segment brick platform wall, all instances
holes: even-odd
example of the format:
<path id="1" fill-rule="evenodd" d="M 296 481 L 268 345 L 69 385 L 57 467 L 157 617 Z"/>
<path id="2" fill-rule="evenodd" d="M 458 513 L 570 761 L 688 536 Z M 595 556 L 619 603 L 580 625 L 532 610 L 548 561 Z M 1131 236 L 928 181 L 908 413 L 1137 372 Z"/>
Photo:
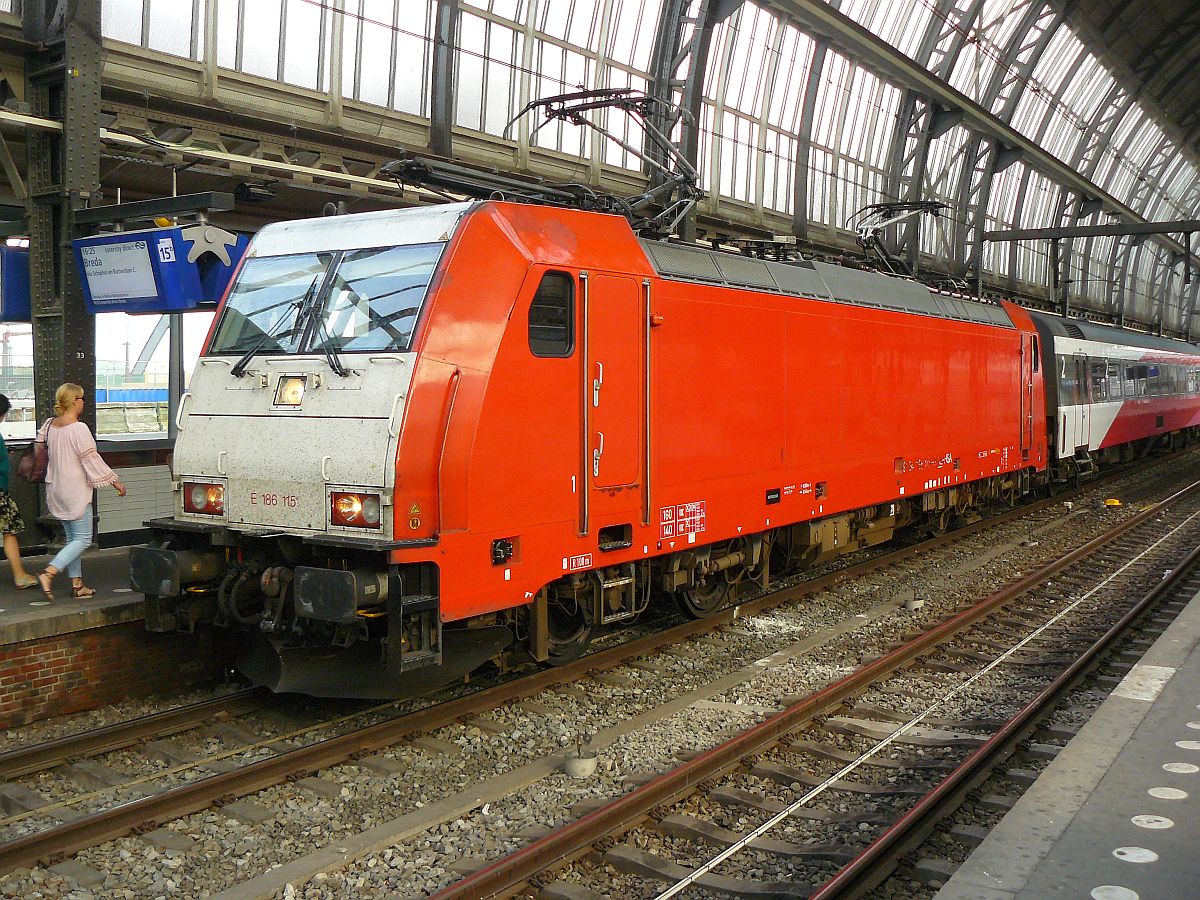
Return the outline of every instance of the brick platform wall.
<path id="1" fill-rule="evenodd" d="M 0 648 L 0 728 L 9 728 L 51 716 L 97 708 L 124 699 L 184 688 L 219 677 L 224 668 L 209 634 L 169 635 L 147 633 L 139 620 L 27 641 Z"/>

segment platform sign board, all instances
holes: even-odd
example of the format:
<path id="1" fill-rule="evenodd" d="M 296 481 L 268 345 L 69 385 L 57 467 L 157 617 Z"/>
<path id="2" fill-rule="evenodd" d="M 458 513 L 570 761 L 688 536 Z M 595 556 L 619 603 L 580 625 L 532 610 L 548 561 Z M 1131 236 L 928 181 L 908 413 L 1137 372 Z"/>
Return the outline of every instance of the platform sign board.
<path id="1" fill-rule="evenodd" d="M 80 247 L 79 254 L 81 268 L 91 303 L 98 307 L 134 302 L 153 303 L 160 297 L 158 282 L 151 261 L 148 241 L 142 239 L 105 242 Z"/>
<path id="2" fill-rule="evenodd" d="M 28 250 L 24 248 L 0 246 L 0 322 L 31 322 L 31 301 L 29 277 Z"/>
<path id="3" fill-rule="evenodd" d="M 214 306 L 221 298 L 248 244 L 248 239 L 205 224 L 94 236 L 74 241 L 73 246 L 89 312 L 165 313 Z"/>

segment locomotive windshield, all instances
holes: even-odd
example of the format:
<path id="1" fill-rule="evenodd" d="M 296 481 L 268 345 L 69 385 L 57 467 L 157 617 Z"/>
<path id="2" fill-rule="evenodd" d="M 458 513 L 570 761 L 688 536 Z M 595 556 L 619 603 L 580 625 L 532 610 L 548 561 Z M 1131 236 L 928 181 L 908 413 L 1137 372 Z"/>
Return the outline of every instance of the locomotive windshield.
<path id="1" fill-rule="evenodd" d="M 245 263 L 230 294 L 208 352 L 215 354 L 281 354 L 374 351 L 407 352 L 415 325 L 444 242 L 383 248 L 251 258 Z"/>

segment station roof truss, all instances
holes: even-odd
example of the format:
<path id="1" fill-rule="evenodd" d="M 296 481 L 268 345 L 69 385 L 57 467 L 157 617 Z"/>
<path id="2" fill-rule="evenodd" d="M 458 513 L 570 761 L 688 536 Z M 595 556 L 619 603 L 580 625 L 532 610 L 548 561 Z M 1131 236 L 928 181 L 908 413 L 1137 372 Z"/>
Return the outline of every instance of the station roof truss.
<path id="1" fill-rule="evenodd" d="M 408 151 L 529 178 L 588 185 L 615 195 L 637 197 L 652 189 L 657 163 L 676 152 L 699 176 L 694 234 L 712 243 L 791 237 L 806 254 L 838 254 L 855 249 L 854 212 L 876 204 L 942 204 L 936 220 L 907 217 L 889 224 L 880 238 L 907 269 L 982 295 L 1014 295 L 1032 306 L 1069 307 L 1075 315 L 1189 337 L 1200 331 L 1196 316 L 1200 261 L 1180 235 L 1096 232 L 1115 218 L 1128 225 L 1200 219 L 1200 81 L 1190 77 L 1200 59 L 1200 10 L 1183 0 L 748 0 L 268 0 L 103 0 L 102 202 L 131 199 L 243 186 L 242 225 L 316 212 L 331 199 L 351 209 L 442 201 L 438 193 L 392 179 L 384 167 Z M 10 189 L 0 203 L 25 200 L 21 144 L 28 131 L 61 128 L 61 123 L 28 113 L 19 0 L 0 0 L 0 168 Z M 683 114 L 647 119 L 674 149 L 650 146 L 609 107 L 586 111 L 616 142 L 563 118 L 539 128 L 526 117 L 505 131 L 520 110 L 554 94 L 623 89 L 646 93 Z M 988 234 L 1017 229 L 1070 229 L 1056 242 L 988 240 Z"/>

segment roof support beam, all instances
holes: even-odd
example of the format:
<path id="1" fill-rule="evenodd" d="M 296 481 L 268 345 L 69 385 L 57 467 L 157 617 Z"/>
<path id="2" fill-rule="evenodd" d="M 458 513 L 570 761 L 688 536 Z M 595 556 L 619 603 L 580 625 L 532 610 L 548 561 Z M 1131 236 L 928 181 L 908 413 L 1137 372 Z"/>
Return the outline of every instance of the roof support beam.
<path id="1" fill-rule="evenodd" d="M 805 89 L 799 129 L 797 151 L 794 171 L 793 214 L 792 229 L 795 236 L 802 241 L 809 241 L 809 167 L 812 143 L 811 137 L 816 108 L 816 100 L 823 75 L 828 51 L 828 43 L 818 38 L 814 42 L 813 56 Z"/>
<path id="2" fill-rule="evenodd" d="M 1175 221 L 1151 223 L 1145 222 L 1051 228 L 1025 229 L 1009 229 L 988 231 L 984 233 L 985 240 L 996 241 L 1050 240 L 1084 237 L 1173 234 L 1189 234 L 1200 230 L 1200 220 L 1179 220 Z"/>
<path id="3" fill-rule="evenodd" d="M 979 132 L 972 132 L 968 139 L 956 192 L 957 214 L 952 236 L 952 260 L 963 266 L 963 271 L 977 293 L 981 293 L 983 284 L 982 235 L 990 206 L 995 175 L 1024 157 L 1024 152 Z M 981 103 L 987 108 L 996 110 L 997 120 L 1009 123 L 1016 109 L 1021 87 L 1025 85 L 1037 61 L 1056 29 L 1059 21 L 1058 12 L 1041 0 L 1029 0 L 1007 46 L 1003 48 L 1003 56 L 980 95 Z"/>
<path id="4" fill-rule="evenodd" d="M 1023 151 L 1027 164 L 1075 192 L 1100 198 L 1106 208 L 1132 220 L 1142 220 L 1140 214 L 1098 187 L 1008 124 L 997 119 L 992 113 L 949 85 L 853 20 L 819 0 L 763 0 L 765 5 L 814 33 L 828 38 L 832 45 L 860 64 L 879 73 L 892 82 L 917 90 L 946 107 L 962 109 L 964 126 Z M 1182 250 L 1179 245 L 1173 244 L 1171 249 Z"/>
<path id="5" fill-rule="evenodd" d="M 703 86 L 713 29 L 741 7 L 743 0 L 700 0 L 695 19 L 689 16 L 690 0 L 668 0 L 661 8 L 651 59 L 651 95 L 664 101 L 662 108 L 669 109 L 674 103 L 674 94 L 679 93 L 678 105 L 684 114 L 679 124 L 681 133 L 678 149 L 692 167 L 698 169 L 699 131 L 703 107 Z M 675 124 L 665 114 L 651 117 L 651 125 L 663 134 L 671 134 Z M 680 234 L 686 238 L 694 235 L 694 214 L 680 225 Z M 656 177 L 653 171 L 648 171 L 653 186 Z M 666 164 L 666 159 L 652 156 L 660 164 Z"/>
<path id="6" fill-rule="evenodd" d="M 458 44 L 459 27 L 461 19 L 458 0 L 439 0 L 437 5 L 434 34 L 430 114 L 430 150 L 435 154 L 447 157 L 453 156 L 452 131 L 454 112 L 453 100 L 455 89 L 453 57 Z"/>

